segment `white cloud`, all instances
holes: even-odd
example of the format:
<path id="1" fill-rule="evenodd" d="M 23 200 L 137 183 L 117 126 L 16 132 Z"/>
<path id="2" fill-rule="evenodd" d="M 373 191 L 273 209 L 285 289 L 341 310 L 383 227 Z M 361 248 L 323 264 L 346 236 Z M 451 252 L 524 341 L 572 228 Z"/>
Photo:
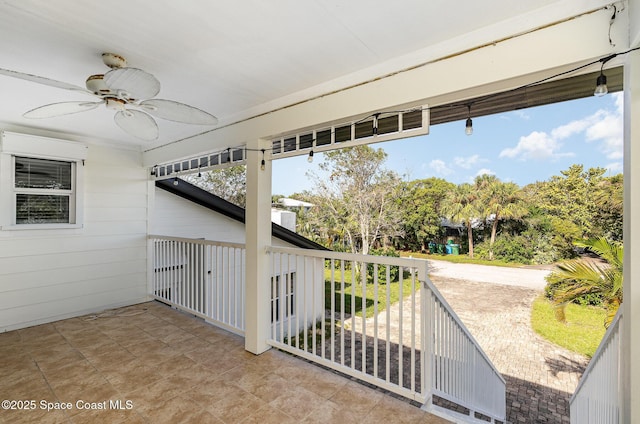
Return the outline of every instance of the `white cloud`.
<path id="1" fill-rule="evenodd" d="M 487 175 L 496 175 L 495 172 L 491 171 L 492 170 L 485 168 L 481 168 L 476 174 L 476 176 Z"/>
<path id="2" fill-rule="evenodd" d="M 599 142 L 601 151 L 610 159 L 621 159 L 623 155 L 623 119 L 622 115 L 616 114 L 608 114 L 599 121 L 595 123 L 586 130 L 586 137 L 588 142 Z"/>
<path id="3" fill-rule="evenodd" d="M 439 159 L 434 159 L 428 164 L 429 168 L 433 170 L 436 174 L 446 176 L 444 175 L 449 175 L 453 173 L 453 170 L 449 168 L 445 162 Z"/>
<path id="4" fill-rule="evenodd" d="M 481 159 L 479 155 L 476 155 L 478 154 L 467 157 L 455 157 L 454 160 L 455 165 L 465 169 L 469 169 L 473 166 L 481 162 L 486 162 L 486 160 L 485 159 Z"/>
<path id="5" fill-rule="evenodd" d="M 516 158 L 523 160 L 532 159 L 538 160 L 553 159 L 564 156 L 570 156 L 574 154 L 570 153 L 561 153 L 557 151 L 562 147 L 555 139 L 544 132 L 535 131 L 527 136 L 522 136 L 516 146 L 517 147 L 504 149 L 500 152 L 499 157 Z"/>
<path id="6" fill-rule="evenodd" d="M 617 114 L 621 115 L 622 117 L 624 110 L 624 96 L 623 92 L 620 92 L 612 94 L 616 107 Z"/>
<path id="7" fill-rule="evenodd" d="M 565 153 L 559 152 L 563 145 L 560 141 L 576 135 L 583 134 L 586 141 L 598 144 L 598 150 L 611 160 L 617 160 L 622 158 L 623 152 L 623 98 L 621 93 L 612 94 L 615 106 L 615 110 L 600 109 L 591 115 L 579 120 L 575 120 L 552 129 L 550 133 L 535 131 L 526 136 L 522 136 L 516 146 L 512 148 L 507 148 L 501 151 L 499 157 L 503 157 L 524 160 L 549 160 L 575 155 L 569 152 Z"/>
<path id="8" fill-rule="evenodd" d="M 515 110 L 508 113 L 504 113 L 500 115 L 499 114 L 500 119 L 507 120 L 511 120 L 512 116 L 514 116 L 523 120 L 528 120 L 532 117 L 523 110 Z"/>
<path id="9" fill-rule="evenodd" d="M 612 162 L 614 163 L 607 164 L 605 167 L 610 174 L 612 175 L 616 175 L 623 172 L 623 163 L 621 162 Z"/>
<path id="10" fill-rule="evenodd" d="M 557 140 L 565 139 L 575 134 L 582 132 L 591 125 L 591 120 L 593 119 L 587 118 L 585 119 L 573 121 L 567 124 L 560 126 L 556 128 L 551 131 L 551 137 Z"/>

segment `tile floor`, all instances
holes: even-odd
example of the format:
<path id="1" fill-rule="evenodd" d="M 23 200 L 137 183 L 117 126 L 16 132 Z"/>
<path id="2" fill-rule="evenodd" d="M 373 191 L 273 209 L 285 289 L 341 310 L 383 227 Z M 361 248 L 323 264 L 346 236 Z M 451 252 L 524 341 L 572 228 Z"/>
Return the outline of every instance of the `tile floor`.
<path id="1" fill-rule="evenodd" d="M 21 410 L 7 409 L 5 401 L 0 410 L 0 423 L 258 423 L 262 424 L 355 422 L 380 423 L 447 423 L 443 419 L 429 414 L 406 402 L 299 359 L 275 350 L 256 356 L 245 351 L 242 338 L 157 302 L 150 302 L 93 316 L 81 317 L 0 334 L 0 401 L 15 400 L 10 406 Z"/>

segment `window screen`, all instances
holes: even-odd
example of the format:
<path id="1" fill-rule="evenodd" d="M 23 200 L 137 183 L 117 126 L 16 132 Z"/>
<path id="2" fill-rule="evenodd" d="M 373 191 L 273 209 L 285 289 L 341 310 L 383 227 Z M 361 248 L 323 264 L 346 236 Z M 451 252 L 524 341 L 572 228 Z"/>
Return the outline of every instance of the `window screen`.
<path id="1" fill-rule="evenodd" d="M 32 194 L 17 194 L 16 201 L 16 224 L 58 223 L 69 223 L 70 219 L 69 196 L 42 195 Z"/>
<path id="2" fill-rule="evenodd" d="M 22 188 L 45 189 L 54 189 L 71 190 L 71 162 L 66 162 L 31 158 L 15 157 L 15 188 Z"/>
<path id="3" fill-rule="evenodd" d="M 71 162 L 35 158 L 15 157 L 14 185 L 15 195 L 15 224 L 46 224 L 71 223 L 72 218 L 70 213 L 73 193 L 73 166 Z"/>

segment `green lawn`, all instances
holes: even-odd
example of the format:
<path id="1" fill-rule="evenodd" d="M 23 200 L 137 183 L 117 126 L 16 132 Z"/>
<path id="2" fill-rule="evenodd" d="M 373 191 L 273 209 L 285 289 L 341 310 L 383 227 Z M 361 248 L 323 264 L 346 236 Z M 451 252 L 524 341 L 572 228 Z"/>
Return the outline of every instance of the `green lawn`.
<path id="1" fill-rule="evenodd" d="M 555 306 L 548 300 L 542 296 L 534 301 L 532 309 L 531 322 L 534 331 L 549 341 L 560 346 L 589 357 L 593 356 L 605 332 L 604 321 L 606 314 L 605 310 L 601 308 L 571 304 L 567 305 L 566 312 L 566 323 L 559 322 L 555 317 Z"/>
<path id="2" fill-rule="evenodd" d="M 362 278 L 356 277 L 357 283 L 352 285 L 352 272 L 349 270 L 345 272 L 344 297 L 345 313 L 351 314 L 352 308 L 352 290 L 355 304 L 355 311 L 357 316 L 362 316 L 363 290 Z M 373 317 L 374 315 L 376 301 L 373 282 L 365 285 L 365 292 L 366 317 Z M 336 312 L 341 312 L 341 274 L 340 270 L 335 270 L 334 276 L 335 298 L 335 308 Z M 386 309 L 387 305 L 387 284 L 383 284 L 379 283 L 378 287 L 377 308 L 378 313 Z M 325 308 L 331 310 L 331 270 L 325 269 Z M 390 304 L 397 303 L 400 299 L 400 283 L 396 281 L 389 284 L 388 288 L 389 292 Z M 403 279 L 402 290 L 402 297 L 405 298 L 411 294 L 411 277 Z M 420 287 L 416 279 L 416 289 Z"/>

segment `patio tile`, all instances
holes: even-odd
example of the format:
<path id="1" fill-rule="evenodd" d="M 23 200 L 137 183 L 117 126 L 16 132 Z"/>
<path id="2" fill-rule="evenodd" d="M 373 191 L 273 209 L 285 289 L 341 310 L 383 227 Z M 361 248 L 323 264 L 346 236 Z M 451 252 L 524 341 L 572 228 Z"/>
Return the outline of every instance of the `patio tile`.
<path id="1" fill-rule="evenodd" d="M 89 362 L 97 369 L 103 371 L 118 369 L 122 367 L 123 365 L 136 359 L 136 357 L 123 347 L 105 351 L 95 352 L 90 355 L 86 355 Z"/>
<path id="2" fill-rule="evenodd" d="M 374 390 L 370 390 L 358 383 L 350 381 L 342 389 L 329 399 L 336 404 L 338 408 L 346 409 L 349 408 L 355 412 L 360 414 L 365 413 L 372 409 L 383 397 L 382 393 Z"/>
<path id="3" fill-rule="evenodd" d="M 355 411 L 348 408 L 341 408 L 331 401 L 326 401 L 318 405 L 317 405 L 309 415 L 301 422 L 305 424 L 343 423 L 354 422 L 365 422 L 363 415 L 358 413 Z"/>
<path id="4" fill-rule="evenodd" d="M 47 411 L 39 408 L 29 411 L 0 411 L 0 423 L 36 422 L 41 423 L 209 423 L 220 424 L 243 423 L 323 423 L 357 421 L 369 414 L 372 422 L 379 418 L 394 422 L 388 418 L 401 412 L 409 424 L 431 416 L 410 405 L 352 381 L 337 374 L 276 350 L 254 355 L 245 351 L 242 337 L 203 323 L 201 320 L 154 302 L 95 315 L 82 317 L 17 331 L 0 334 L 0 398 L 5 399 L 34 399 L 49 402 L 71 402 L 74 407 L 67 411 Z M 75 407 L 78 400 L 89 402 L 129 401 L 130 409 L 87 410 Z"/>
<path id="5" fill-rule="evenodd" d="M 301 420 L 310 414 L 314 410 L 316 405 L 325 401 L 326 399 L 314 393 L 299 386 L 289 386 L 289 388 L 281 392 L 280 396 L 276 397 L 273 401 L 269 402 L 270 405 L 282 411 L 286 414 L 296 419 Z"/>
<path id="6" fill-rule="evenodd" d="M 302 387 L 327 399 L 331 397 L 341 390 L 344 386 L 348 384 L 349 380 L 330 371 L 321 369 L 317 367 L 313 367 L 317 369 L 310 372 L 311 376 L 296 383 L 301 387 Z"/>
<path id="7" fill-rule="evenodd" d="M 296 424 L 300 422 L 299 420 L 288 415 L 280 410 L 275 408 L 270 405 L 266 405 L 266 406 L 256 411 L 243 420 L 241 424 Z"/>
<path id="8" fill-rule="evenodd" d="M 226 423 L 233 424 L 242 422 L 245 418 L 266 405 L 264 401 L 245 391 L 237 389 L 241 391 L 227 397 L 220 398 L 207 408 L 208 411 Z"/>
<path id="9" fill-rule="evenodd" d="M 239 382 L 238 382 L 244 389 L 266 402 L 270 402 L 274 400 L 284 391 L 290 386 L 290 382 L 286 379 L 276 374 L 269 374 L 262 378 L 252 379 L 245 379 Z"/>
<path id="10" fill-rule="evenodd" d="M 48 411 L 45 409 L 36 409 L 27 411 L 23 410 L 15 411 L 3 411 L 3 415 L 0 416 L 0 423 L 23 424 L 31 424 L 35 423 L 42 424 L 56 424 L 69 423 L 71 422 L 69 417 L 64 411 Z"/>
<path id="11" fill-rule="evenodd" d="M 135 411 L 103 410 L 84 410 L 71 417 L 71 423 L 84 424 L 88 423 L 95 424 L 145 424 L 149 422 Z"/>

